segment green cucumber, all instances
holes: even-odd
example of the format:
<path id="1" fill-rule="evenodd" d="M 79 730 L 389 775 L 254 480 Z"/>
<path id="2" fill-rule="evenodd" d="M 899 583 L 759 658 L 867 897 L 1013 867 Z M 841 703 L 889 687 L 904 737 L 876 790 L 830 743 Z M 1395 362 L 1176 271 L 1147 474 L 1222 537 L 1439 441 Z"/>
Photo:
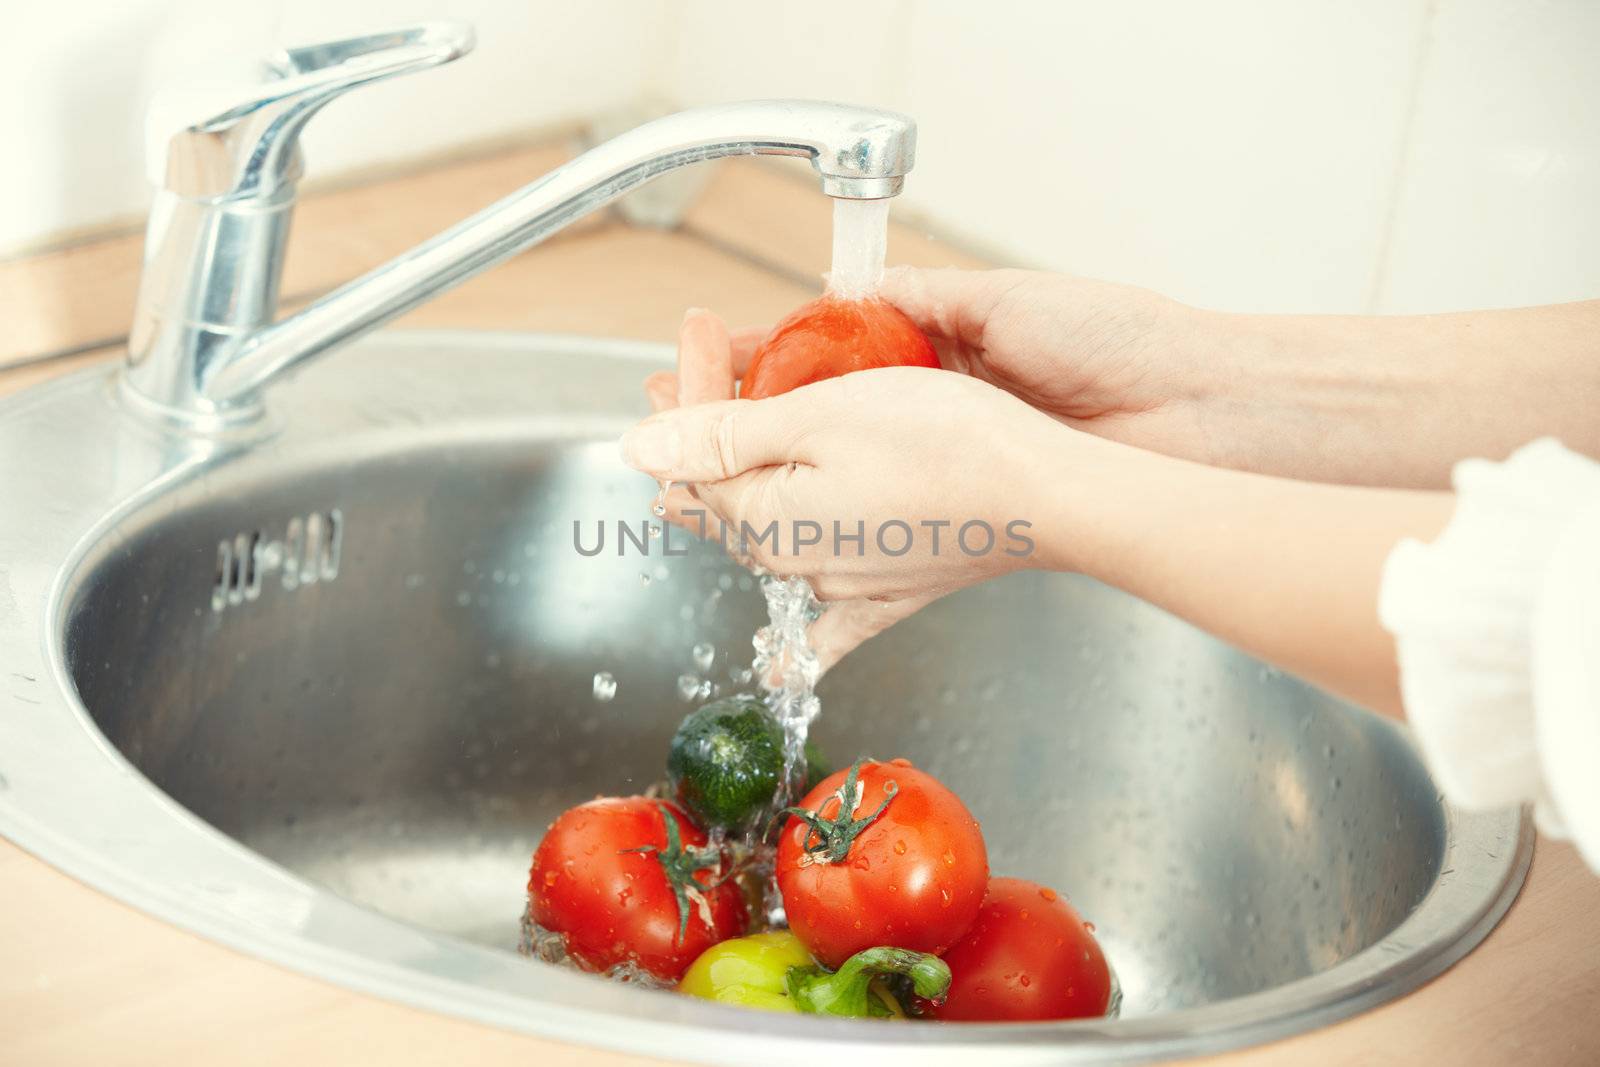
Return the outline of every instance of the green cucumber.
<path id="1" fill-rule="evenodd" d="M 706 828 L 720 827 L 735 835 L 756 829 L 761 819 L 770 812 L 783 770 L 783 731 L 762 700 L 746 694 L 713 701 L 686 716 L 671 741 L 667 763 L 668 779 L 680 803 Z M 809 742 L 806 747 L 807 791 L 828 772 L 822 755 Z"/>

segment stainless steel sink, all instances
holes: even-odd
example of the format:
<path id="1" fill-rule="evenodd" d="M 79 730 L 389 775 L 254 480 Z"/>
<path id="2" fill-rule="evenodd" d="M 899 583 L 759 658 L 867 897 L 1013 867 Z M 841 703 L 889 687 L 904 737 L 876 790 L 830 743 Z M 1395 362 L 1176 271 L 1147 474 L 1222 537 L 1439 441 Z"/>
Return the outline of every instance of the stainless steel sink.
<path id="1" fill-rule="evenodd" d="M 923 1063 L 1136 1061 L 1218 1050 L 1322 1025 L 1410 991 L 1471 950 L 1510 905 L 1526 870 L 1533 838 L 1519 811 L 1469 815 L 1446 806 L 1402 730 L 1276 673 L 1153 608 L 1084 579 L 1026 574 L 953 596 L 853 655 L 825 680 L 818 738 L 833 758 L 906 756 L 946 779 L 981 817 L 995 870 L 1056 885 L 1096 924 L 1127 994 L 1120 1020 L 1032 1026 L 903 1026 L 772 1017 L 632 988 L 530 962 L 515 953 L 528 857 L 546 823 L 563 807 L 599 794 L 640 790 L 660 777 L 666 741 L 685 708 L 674 692 L 696 642 L 716 645 L 716 676 L 750 656 L 749 637 L 763 615 L 748 576 L 711 549 L 678 558 L 578 554 L 571 525 L 645 519 L 652 486 L 615 460 L 614 437 L 640 413 L 639 380 L 665 349 L 549 336 L 378 334 L 272 392 L 269 420 L 222 440 L 161 429 L 124 408 L 115 375 L 97 370 L 0 403 L 0 832 L 107 893 L 223 942 L 359 989 L 506 1027 L 657 1055 L 738 1063 L 911 1049 Z M 620 681 L 615 701 L 596 702 L 591 679 L 605 669 Z"/>

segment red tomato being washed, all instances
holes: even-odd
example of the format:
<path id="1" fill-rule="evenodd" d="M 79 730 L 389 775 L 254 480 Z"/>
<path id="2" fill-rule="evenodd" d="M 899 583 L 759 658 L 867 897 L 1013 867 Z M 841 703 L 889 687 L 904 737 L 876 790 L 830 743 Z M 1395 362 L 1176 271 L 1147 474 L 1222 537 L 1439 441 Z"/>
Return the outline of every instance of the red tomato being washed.
<path id="1" fill-rule="evenodd" d="M 987 854 L 978 823 L 958 797 L 936 779 L 899 759 L 886 763 L 862 761 L 823 780 L 792 812 L 779 837 L 776 876 L 791 930 L 822 965 L 835 969 L 858 950 L 884 945 L 939 955 L 960 939 L 975 918 L 988 882 Z"/>
<path id="2" fill-rule="evenodd" d="M 895 366 L 940 367 L 933 344 L 903 312 L 886 301 L 874 298 L 862 300 L 826 295 L 794 311 L 776 326 L 755 353 L 741 383 L 740 396 L 751 400 L 774 396 L 814 382 L 861 370 Z"/>
<path id="3" fill-rule="evenodd" d="M 722 858 L 706 846 L 708 837 L 673 803 L 641 797 L 597 799 L 566 811 L 551 825 L 534 854 L 528 887 L 534 920 L 545 929 L 561 934 L 568 952 L 583 968 L 603 972 L 627 962 L 664 981 L 676 982 L 692 962 L 709 946 L 745 932 L 748 915 L 737 883 L 721 879 Z"/>
<path id="4" fill-rule="evenodd" d="M 953 974 L 948 996 L 942 1003 L 925 1005 L 928 1015 L 950 1021 L 1039 1021 L 1103 1016 L 1108 1009 L 1112 986 L 1109 966 L 1088 925 L 1059 893 L 1036 883 L 1016 878 L 993 878 L 970 930 L 942 956 Z"/>

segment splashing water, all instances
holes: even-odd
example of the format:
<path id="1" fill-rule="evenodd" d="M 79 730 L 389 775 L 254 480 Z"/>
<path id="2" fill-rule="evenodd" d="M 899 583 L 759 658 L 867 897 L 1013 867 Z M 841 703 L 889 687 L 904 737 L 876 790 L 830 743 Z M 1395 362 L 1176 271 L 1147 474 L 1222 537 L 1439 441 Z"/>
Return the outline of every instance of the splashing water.
<path id="1" fill-rule="evenodd" d="M 832 268 L 828 280 L 828 292 L 845 299 L 862 300 L 874 295 L 882 280 L 886 253 L 889 200 L 856 200 L 837 198 L 834 202 Z"/>
<path id="2" fill-rule="evenodd" d="M 518 948 L 521 955 L 551 965 L 573 970 L 583 970 L 567 951 L 565 940 L 562 935 L 539 926 L 533 919 L 532 901 L 525 907 L 521 923 L 521 939 Z M 605 971 L 604 978 L 653 989 L 672 989 L 674 985 L 658 978 L 646 971 L 632 960 L 626 960 Z"/>
<path id="3" fill-rule="evenodd" d="M 808 627 L 823 611 L 806 579 L 797 577 L 784 578 L 763 573 L 760 585 L 768 607 L 769 623 L 758 631 L 753 640 L 756 656 L 752 668 L 784 733 L 784 776 L 774 808 L 780 809 L 797 801 L 805 776 L 804 748 L 811 724 L 821 710 L 814 690 L 821 673 L 820 661 L 808 641 Z M 834 200 L 832 265 L 827 292 L 843 298 L 858 300 L 872 297 L 882 281 L 886 253 L 889 200 Z"/>
<path id="4" fill-rule="evenodd" d="M 821 608 L 805 578 L 782 578 L 770 575 L 762 577 L 761 588 L 768 607 L 769 623 L 758 631 L 752 641 L 755 650 L 754 673 L 767 693 L 768 702 L 784 733 L 784 773 L 776 808 L 794 803 L 804 782 L 804 748 L 811 724 L 820 711 L 820 701 L 813 691 L 821 673 L 820 661 L 808 642 L 807 628 L 821 614 Z"/>

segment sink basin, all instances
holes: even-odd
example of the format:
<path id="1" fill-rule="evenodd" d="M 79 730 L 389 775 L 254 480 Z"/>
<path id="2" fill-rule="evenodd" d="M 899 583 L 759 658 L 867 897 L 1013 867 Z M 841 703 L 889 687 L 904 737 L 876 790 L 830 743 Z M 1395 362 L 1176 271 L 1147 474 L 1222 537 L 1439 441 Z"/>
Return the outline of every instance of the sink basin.
<path id="1" fill-rule="evenodd" d="M 127 410 L 109 371 L 69 379 L 0 404 L 0 770 L 0 832 L 111 895 L 239 948 L 359 989 L 506 1027 L 677 1058 L 745 1062 L 915 1050 L 924 1063 L 1127 1062 L 1209 1052 L 1318 1026 L 1408 992 L 1462 957 L 1492 928 L 1519 889 L 1533 845 L 1523 812 L 1463 813 L 1446 806 L 1403 730 L 1267 668 L 1154 608 L 1085 579 L 1025 573 L 950 597 L 854 654 L 824 680 L 817 738 L 834 759 L 905 756 L 949 782 L 982 820 L 994 870 L 1055 885 L 1095 924 L 1126 993 L 1121 1019 L 1027 1026 L 906 1026 L 772 1017 L 624 986 L 530 962 L 516 953 L 528 858 L 544 826 L 563 808 L 601 793 L 641 791 L 661 777 L 666 742 L 685 709 L 675 690 L 699 642 L 716 647 L 715 679 L 750 659 L 750 636 L 765 614 L 749 576 L 712 549 L 616 553 L 615 522 L 645 520 L 653 486 L 615 460 L 614 437 L 640 413 L 639 378 L 669 353 L 655 346 L 552 337 L 391 332 L 373 337 L 274 391 L 268 423 L 219 442 L 166 430 Z M 608 550 L 592 558 L 574 550 L 573 523 L 609 526 Z M 615 700 L 593 698 L 597 671 L 618 678 Z"/>

